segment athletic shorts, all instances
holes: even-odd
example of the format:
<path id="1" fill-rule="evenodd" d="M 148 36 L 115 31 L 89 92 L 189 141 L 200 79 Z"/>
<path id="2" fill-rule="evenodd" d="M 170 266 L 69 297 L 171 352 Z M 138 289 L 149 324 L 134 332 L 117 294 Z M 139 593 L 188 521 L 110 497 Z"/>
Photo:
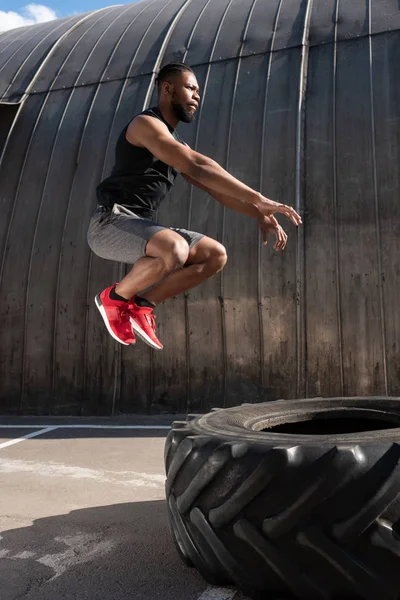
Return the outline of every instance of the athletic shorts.
<path id="1" fill-rule="evenodd" d="M 87 234 L 87 240 L 90 248 L 96 255 L 102 258 L 124 263 L 133 264 L 140 258 L 146 255 L 146 246 L 149 239 L 155 234 L 164 230 L 171 230 L 182 236 L 188 244 L 190 249 L 204 237 L 202 234 L 179 228 L 166 227 L 147 219 L 142 218 L 119 204 L 114 204 L 112 210 L 98 205 L 91 218 Z"/>

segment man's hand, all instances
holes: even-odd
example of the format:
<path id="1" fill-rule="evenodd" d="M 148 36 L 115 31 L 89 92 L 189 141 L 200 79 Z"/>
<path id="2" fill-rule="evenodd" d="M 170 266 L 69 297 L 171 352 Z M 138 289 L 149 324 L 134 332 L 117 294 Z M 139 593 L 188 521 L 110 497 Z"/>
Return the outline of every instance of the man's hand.
<path id="1" fill-rule="evenodd" d="M 300 215 L 296 212 L 294 208 L 271 200 L 259 194 L 259 200 L 256 205 L 261 214 L 268 218 L 273 219 L 277 223 L 273 216 L 274 213 L 279 213 L 283 214 L 287 217 L 297 226 L 303 223 L 302 222 Z"/>
<path id="2" fill-rule="evenodd" d="M 268 242 L 267 238 L 269 233 L 274 233 L 276 240 L 274 246 L 275 251 L 284 250 L 286 245 L 288 236 L 287 235 L 273 215 L 269 217 L 261 217 L 259 220 L 260 229 L 262 236 L 263 241 L 263 245 L 266 245 Z"/>

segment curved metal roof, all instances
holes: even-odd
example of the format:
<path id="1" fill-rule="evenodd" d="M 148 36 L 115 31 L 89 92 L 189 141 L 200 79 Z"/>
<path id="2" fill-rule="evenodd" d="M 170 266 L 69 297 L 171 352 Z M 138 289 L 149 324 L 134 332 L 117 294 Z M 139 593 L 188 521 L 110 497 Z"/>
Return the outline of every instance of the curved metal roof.
<path id="1" fill-rule="evenodd" d="M 25 92 L 36 93 L 134 77 L 153 72 L 160 56 L 163 62 L 183 57 L 192 66 L 234 58 L 240 54 L 242 57 L 299 46 L 305 42 L 311 46 L 335 41 L 349 40 L 370 34 L 375 34 L 400 28 L 400 13 L 397 0 L 382 0 L 376 2 L 333 0 L 230 0 L 144 0 L 130 5 L 119 5 L 38 25 L 0 33 L 0 101 L 17 102 Z"/>

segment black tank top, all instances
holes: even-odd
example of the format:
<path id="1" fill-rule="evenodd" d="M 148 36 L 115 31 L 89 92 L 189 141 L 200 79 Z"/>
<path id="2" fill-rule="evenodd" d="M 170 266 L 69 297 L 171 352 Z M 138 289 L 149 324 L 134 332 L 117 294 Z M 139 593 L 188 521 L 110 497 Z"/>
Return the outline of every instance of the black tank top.
<path id="1" fill-rule="evenodd" d="M 161 202 L 170 190 L 178 173 L 177 170 L 156 158 L 150 151 L 145 148 L 135 146 L 127 141 L 125 136 L 129 123 L 122 131 L 117 141 L 115 152 L 115 164 L 110 175 L 99 184 L 96 189 L 98 204 L 103 206 L 112 207 L 114 203 L 119 203 L 142 217 L 152 219 Z M 156 106 L 141 113 L 158 119 L 165 123 L 173 137 L 181 143 L 186 144 L 171 126 L 164 119 L 161 112 Z"/>

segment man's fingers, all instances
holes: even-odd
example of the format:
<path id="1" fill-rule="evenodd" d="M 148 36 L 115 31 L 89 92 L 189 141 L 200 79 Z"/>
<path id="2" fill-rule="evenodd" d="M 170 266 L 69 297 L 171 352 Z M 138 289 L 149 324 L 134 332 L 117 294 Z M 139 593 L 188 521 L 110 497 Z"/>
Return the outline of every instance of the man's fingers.
<path id="1" fill-rule="evenodd" d="M 267 240 L 268 232 L 274 233 L 275 237 L 274 249 L 277 251 L 282 250 L 286 247 L 286 244 L 288 236 L 278 222 L 274 219 L 278 225 L 273 228 L 269 227 L 269 228 L 260 227 L 261 233 L 262 233 L 263 245 L 267 245 Z"/>
<path id="2" fill-rule="evenodd" d="M 283 229 L 278 225 L 278 226 L 275 231 L 276 241 L 274 247 L 276 251 L 285 249 L 287 237 Z"/>
<path id="3" fill-rule="evenodd" d="M 276 212 L 279 212 L 285 214 L 295 225 L 299 225 L 303 223 L 302 222 L 300 215 L 291 207 L 283 204 L 278 207 Z"/>
<path id="4" fill-rule="evenodd" d="M 279 223 L 278 222 L 272 213 L 269 217 L 270 220 L 272 225 L 275 227 L 280 227 Z"/>
<path id="5" fill-rule="evenodd" d="M 285 248 L 287 240 L 287 235 L 281 227 L 280 229 L 280 238 L 279 247 L 282 251 Z"/>

